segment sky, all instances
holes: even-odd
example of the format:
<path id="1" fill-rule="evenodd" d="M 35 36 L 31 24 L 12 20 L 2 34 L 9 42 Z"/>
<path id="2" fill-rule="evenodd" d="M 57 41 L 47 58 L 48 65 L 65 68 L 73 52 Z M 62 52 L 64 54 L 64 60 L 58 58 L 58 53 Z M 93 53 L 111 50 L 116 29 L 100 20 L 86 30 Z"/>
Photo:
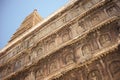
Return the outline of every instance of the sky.
<path id="1" fill-rule="evenodd" d="M 27 16 L 31 13 L 32 13 L 34 9 L 38 9 L 37 10 L 41 17 L 42 16 L 44 18 L 46 18 L 60 8 L 66 4 L 69 0 L 1 0 L 0 3 L 0 49 L 2 49 L 7 43 L 10 39 L 10 38 L 15 32 L 25 18 Z"/>

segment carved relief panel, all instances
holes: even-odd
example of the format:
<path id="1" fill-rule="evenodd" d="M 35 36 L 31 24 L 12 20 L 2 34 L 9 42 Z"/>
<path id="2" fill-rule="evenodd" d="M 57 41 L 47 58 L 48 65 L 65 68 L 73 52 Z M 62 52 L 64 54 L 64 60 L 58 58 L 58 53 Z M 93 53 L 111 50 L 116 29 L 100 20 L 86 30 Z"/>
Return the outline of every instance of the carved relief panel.
<path id="1" fill-rule="evenodd" d="M 89 10 L 94 4 L 90 1 L 87 1 L 83 3 L 82 6 L 83 6 L 85 10 Z"/>
<path id="2" fill-rule="evenodd" d="M 72 16 L 73 16 L 73 20 L 76 16 L 78 16 L 83 12 L 80 10 L 80 6 L 78 5 L 77 5 L 73 7 L 71 11 L 72 13 L 71 17 Z"/>
<path id="3" fill-rule="evenodd" d="M 76 29 L 77 33 L 80 34 L 86 30 L 86 26 L 84 20 L 80 20 L 79 22 L 78 20 L 78 27 Z"/>
<path id="4" fill-rule="evenodd" d="M 80 34 L 82 31 L 81 27 L 78 26 L 78 22 L 73 23 L 72 25 L 70 25 L 71 37 L 71 38 L 75 38 L 76 36 L 80 35 Z"/>
<path id="5" fill-rule="evenodd" d="M 110 54 L 105 58 L 106 68 L 107 69 L 110 76 L 111 80 L 119 80 L 120 78 L 119 74 L 120 76 L 120 57 L 119 50 L 118 52 L 114 52 Z"/>
<path id="6" fill-rule="evenodd" d="M 92 53 L 95 53 L 98 49 L 99 51 L 99 47 L 97 39 L 98 36 L 96 32 L 92 32 L 94 33 L 91 33 L 89 37 L 91 38 L 90 43 L 91 43 L 91 47 Z"/>
<path id="7" fill-rule="evenodd" d="M 75 63 L 75 56 L 73 52 L 73 49 L 71 48 L 66 48 L 68 49 L 64 49 L 62 52 L 62 60 L 64 65 L 68 65 L 74 63 Z"/>
<path id="8" fill-rule="evenodd" d="M 66 22 L 70 21 L 73 17 L 72 14 L 71 10 L 70 12 L 69 10 L 66 14 L 65 19 Z"/>
<path id="9" fill-rule="evenodd" d="M 58 53 L 56 53 L 50 56 L 49 57 L 47 61 L 47 66 L 48 70 L 47 68 L 47 74 L 50 75 L 55 73 L 53 72 L 57 72 L 55 71 L 59 70 L 60 65 Z"/>
<path id="10" fill-rule="evenodd" d="M 92 53 L 91 55 L 92 51 L 92 49 L 90 41 L 90 38 L 88 42 L 85 38 L 84 40 L 80 41 L 80 44 L 79 41 L 77 45 L 76 43 L 75 51 L 75 55 L 78 63 L 80 63 L 81 61 L 81 63 L 90 58 L 91 58 Z M 83 43 L 84 43 L 84 44 L 83 45 Z"/>
<path id="11" fill-rule="evenodd" d="M 36 70 L 35 75 L 35 79 L 38 80 L 43 80 L 41 79 L 45 76 L 44 71 L 44 66 L 42 65 Z"/>
<path id="12" fill-rule="evenodd" d="M 7 69 L 7 74 L 9 74 L 13 72 L 13 65 L 14 67 L 13 63 L 10 63 L 7 68 L 6 71 Z"/>
<path id="13" fill-rule="evenodd" d="M 79 80 L 77 76 L 78 75 L 73 72 L 72 72 L 70 73 L 69 73 L 65 76 L 63 80 Z"/>
<path id="14" fill-rule="evenodd" d="M 58 70 L 58 65 L 59 67 L 58 62 L 59 61 L 54 60 L 50 62 L 49 68 L 49 72 L 50 74 L 57 70 Z"/>
<path id="15" fill-rule="evenodd" d="M 91 20 L 93 21 L 91 21 L 93 26 L 97 24 L 101 21 L 101 18 L 99 18 L 103 16 L 100 16 L 100 11 L 99 13 L 95 13 L 91 15 Z"/>
<path id="16" fill-rule="evenodd" d="M 119 78 L 120 72 L 120 60 L 114 60 L 116 61 L 112 61 L 109 65 L 110 72 L 112 76 L 114 79 L 115 80 L 119 79 L 120 77 Z"/>
<path id="17" fill-rule="evenodd" d="M 84 56 L 90 54 L 92 50 L 91 47 L 92 46 L 88 43 L 89 44 L 84 44 L 81 49 L 82 49 L 82 55 Z"/>
<path id="18" fill-rule="evenodd" d="M 101 1 L 102 0 L 91 0 L 92 3 L 95 4 Z"/>
<path id="19" fill-rule="evenodd" d="M 31 80 L 30 75 L 29 73 L 24 79 L 25 80 Z"/>
<path id="20" fill-rule="evenodd" d="M 100 72 L 98 70 L 95 70 L 91 71 L 88 75 L 88 76 L 87 80 L 102 80 Z"/>
<path id="21" fill-rule="evenodd" d="M 58 19 L 56 22 L 56 26 L 60 26 L 64 24 L 65 23 L 65 19 L 66 17 L 67 16 L 63 15 L 62 18 Z"/>
<path id="22" fill-rule="evenodd" d="M 24 57 L 24 64 L 26 64 L 26 65 L 31 61 L 31 57 L 30 54 L 26 53 L 25 52 L 26 55 Z"/>
<path id="23" fill-rule="evenodd" d="M 106 33 L 101 34 L 99 38 L 99 43 L 100 41 L 101 46 L 104 46 L 102 47 L 109 45 L 111 41 L 111 37 L 110 37 L 109 33 L 106 32 Z"/>
<path id="24" fill-rule="evenodd" d="M 32 49 L 30 55 L 31 55 L 31 59 L 33 62 L 36 58 L 37 56 L 38 58 L 37 51 L 37 47 L 36 47 Z"/>
<path id="25" fill-rule="evenodd" d="M 111 4 L 110 6 L 106 8 L 106 13 L 107 11 L 109 17 L 110 16 L 116 15 L 117 16 L 119 14 L 120 10 L 116 4 Z"/>
<path id="26" fill-rule="evenodd" d="M 61 32 L 59 34 L 62 39 L 62 41 L 63 43 L 69 40 L 70 40 L 71 36 L 71 33 L 69 28 L 65 28 L 59 31 Z"/>
<path id="27" fill-rule="evenodd" d="M 38 45 L 37 53 L 38 55 L 42 55 L 44 51 L 44 45 L 42 43 L 44 42 L 40 42 Z"/>
<path id="28" fill-rule="evenodd" d="M 43 42 L 39 42 L 36 46 L 32 48 L 31 52 L 31 56 L 33 60 L 37 57 L 41 57 L 43 54 L 44 47 L 43 46 Z"/>
<path id="29" fill-rule="evenodd" d="M 86 67 L 85 71 L 86 70 L 85 72 L 88 73 L 84 75 L 86 75 L 86 78 L 85 76 L 86 80 L 108 80 L 107 75 L 105 72 L 107 71 L 105 70 L 103 64 L 101 64 L 99 60 L 95 60 L 97 61 L 94 61 L 90 64 L 87 66 Z"/>
<path id="30" fill-rule="evenodd" d="M 48 60 L 47 62 L 47 59 L 43 60 L 41 60 L 37 65 L 35 68 L 34 73 L 35 71 L 35 80 L 43 80 L 43 78 L 47 76 L 49 70 L 47 64 Z"/>
<path id="31" fill-rule="evenodd" d="M 44 48 L 48 51 L 49 51 L 55 48 L 56 44 L 55 39 L 56 39 L 56 35 L 53 35 L 49 36 L 49 37 L 45 39 L 44 44 L 45 42 L 45 47 L 47 48 Z"/>
<path id="32" fill-rule="evenodd" d="M 14 71 L 18 70 L 21 66 L 21 60 L 17 60 L 14 65 Z"/>

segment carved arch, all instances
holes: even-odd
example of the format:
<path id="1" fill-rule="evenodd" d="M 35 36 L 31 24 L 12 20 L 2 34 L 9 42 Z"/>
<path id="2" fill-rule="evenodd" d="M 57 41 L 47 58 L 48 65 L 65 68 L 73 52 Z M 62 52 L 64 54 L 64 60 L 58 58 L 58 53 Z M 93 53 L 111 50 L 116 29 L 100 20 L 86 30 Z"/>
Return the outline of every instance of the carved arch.
<path id="1" fill-rule="evenodd" d="M 103 33 L 105 34 L 101 34 L 99 38 L 100 45 L 103 46 L 103 47 L 108 45 L 109 43 L 110 45 L 111 39 L 111 38 L 109 34 L 110 33 Z"/>
<path id="2" fill-rule="evenodd" d="M 119 11 L 119 7 L 115 4 L 110 6 L 106 9 L 106 12 L 108 13 L 108 17 L 109 16 L 117 15 Z"/>
<path id="3" fill-rule="evenodd" d="M 112 61 L 109 65 L 110 72 L 114 78 L 116 75 L 120 75 L 120 60 L 115 60 L 117 61 Z"/>
<path id="4" fill-rule="evenodd" d="M 35 73 L 35 76 L 36 80 L 38 80 L 44 76 L 43 72 L 44 72 L 42 68 L 38 69 Z"/>
<path id="5" fill-rule="evenodd" d="M 54 62 L 53 60 L 51 64 L 50 62 L 49 71 L 51 73 L 57 70 L 58 66 L 56 61 L 54 59 Z"/>
<path id="6" fill-rule="evenodd" d="M 88 73 L 87 80 L 102 80 L 102 77 L 99 71 L 100 70 L 95 69 L 97 70 L 93 70 Z"/>
<path id="7" fill-rule="evenodd" d="M 69 64 L 74 63 L 74 55 L 72 54 L 67 54 L 65 57 L 65 64 Z"/>
<path id="8" fill-rule="evenodd" d="M 18 70 L 21 66 L 21 60 L 17 60 L 15 63 L 14 67 L 14 71 Z"/>
<path id="9" fill-rule="evenodd" d="M 71 36 L 70 37 L 70 32 L 71 32 L 69 28 L 64 28 L 66 29 L 62 29 L 61 32 L 62 41 L 65 42 L 69 40 L 70 40 Z"/>
<path id="10" fill-rule="evenodd" d="M 66 65 L 68 65 L 75 62 L 75 55 L 73 54 L 73 50 L 70 48 L 68 49 L 63 50 L 63 63 Z"/>
<path id="11" fill-rule="evenodd" d="M 83 45 L 81 49 L 82 49 L 82 55 L 84 56 L 91 53 L 92 49 L 91 50 L 91 45 L 90 44 L 86 44 L 84 45 Z"/>

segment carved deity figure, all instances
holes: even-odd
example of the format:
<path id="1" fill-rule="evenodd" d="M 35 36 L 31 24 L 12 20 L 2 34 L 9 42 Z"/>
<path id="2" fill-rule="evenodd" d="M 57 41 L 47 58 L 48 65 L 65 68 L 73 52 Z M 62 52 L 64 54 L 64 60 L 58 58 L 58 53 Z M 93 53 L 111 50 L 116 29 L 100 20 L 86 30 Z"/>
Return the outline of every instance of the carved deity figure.
<path id="1" fill-rule="evenodd" d="M 39 69 L 38 71 L 37 69 L 36 76 L 36 80 L 40 80 L 38 79 L 41 78 L 44 76 L 43 73 L 44 72 L 43 69 Z"/>
<path id="2" fill-rule="evenodd" d="M 16 62 L 14 66 L 14 71 L 15 71 L 21 67 L 21 60 L 20 60 L 16 61 Z"/>
<path id="3" fill-rule="evenodd" d="M 88 75 L 88 80 L 102 80 L 100 73 L 98 70 L 94 70 L 96 71 L 91 71 Z"/>
<path id="4" fill-rule="evenodd" d="M 69 32 L 66 32 L 62 35 L 63 39 L 62 37 L 63 42 L 65 42 L 69 40 L 70 39 Z"/>
<path id="5" fill-rule="evenodd" d="M 100 43 L 103 47 L 104 46 L 109 44 L 111 40 L 109 35 L 107 34 L 103 34 L 101 35 L 99 41 L 100 39 Z"/>
<path id="6" fill-rule="evenodd" d="M 66 64 L 70 64 L 74 62 L 74 58 L 73 54 L 67 54 L 65 58 L 65 62 Z"/>
<path id="7" fill-rule="evenodd" d="M 83 5 L 85 9 L 85 10 L 89 10 L 93 5 L 93 3 L 89 1 L 87 2 Z"/>
<path id="8" fill-rule="evenodd" d="M 114 61 L 112 62 L 111 62 L 109 66 L 110 70 L 111 73 L 114 78 L 119 76 L 120 75 L 120 61 Z M 119 78 L 120 78 L 120 77 L 119 77 Z"/>
<path id="9" fill-rule="evenodd" d="M 82 54 L 83 56 L 88 54 L 91 53 L 91 48 L 90 44 L 87 44 L 83 46 L 82 49 Z"/>
<path id="10" fill-rule="evenodd" d="M 112 16 L 117 14 L 118 13 L 118 9 L 117 11 L 116 6 L 112 6 L 110 7 L 106 10 L 109 16 Z"/>
<path id="11" fill-rule="evenodd" d="M 93 16 L 95 17 L 92 17 L 92 24 L 94 25 L 95 23 L 95 25 L 99 23 L 100 21 L 100 16 L 99 15 L 101 14 L 94 14 Z"/>
<path id="12" fill-rule="evenodd" d="M 78 23 L 78 27 L 76 29 L 77 34 L 81 34 L 81 32 L 85 31 L 85 25 L 84 21 L 79 21 Z"/>
<path id="13" fill-rule="evenodd" d="M 54 61 L 50 64 L 50 69 L 49 67 L 50 73 L 53 72 L 58 68 L 57 63 L 58 62 Z"/>
<path id="14" fill-rule="evenodd" d="M 29 76 L 30 75 L 26 76 L 24 80 L 30 80 Z"/>

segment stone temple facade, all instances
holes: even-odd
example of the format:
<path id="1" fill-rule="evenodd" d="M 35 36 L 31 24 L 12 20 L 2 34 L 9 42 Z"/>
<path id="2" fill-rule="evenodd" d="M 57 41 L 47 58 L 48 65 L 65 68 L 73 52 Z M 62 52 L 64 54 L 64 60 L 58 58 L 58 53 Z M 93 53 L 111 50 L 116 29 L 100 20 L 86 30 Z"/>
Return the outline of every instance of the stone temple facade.
<path id="1" fill-rule="evenodd" d="M 72 0 L 67 3 L 67 4 L 47 18 L 46 19 L 42 19 L 37 12 L 37 10 L 35 10 L 28 16 L 25 19 L 18 30 L 16 32 L 11 38 L 7 45 L 0 51 L 0 80 L 120 80 L 120 0 Z"/>

